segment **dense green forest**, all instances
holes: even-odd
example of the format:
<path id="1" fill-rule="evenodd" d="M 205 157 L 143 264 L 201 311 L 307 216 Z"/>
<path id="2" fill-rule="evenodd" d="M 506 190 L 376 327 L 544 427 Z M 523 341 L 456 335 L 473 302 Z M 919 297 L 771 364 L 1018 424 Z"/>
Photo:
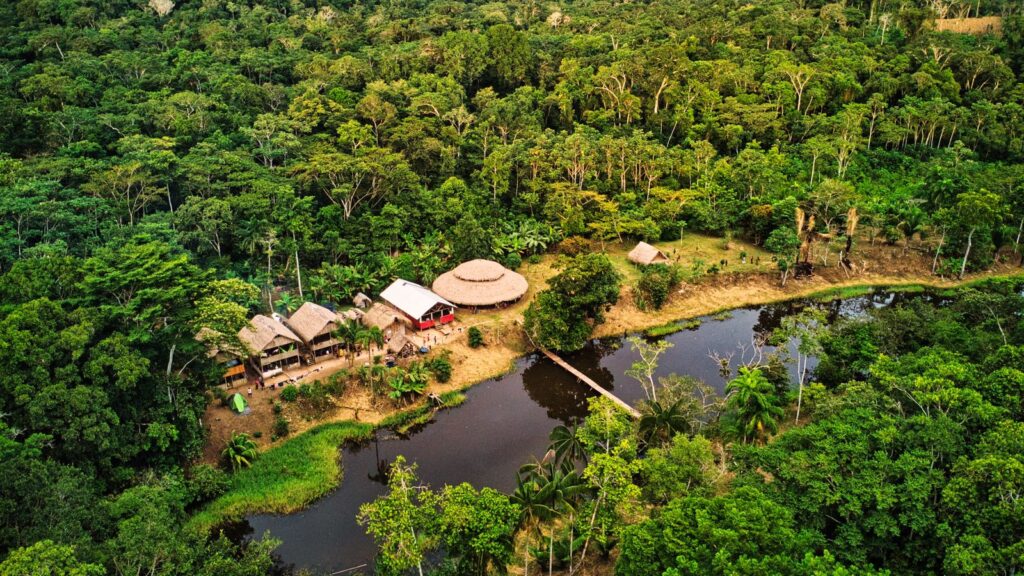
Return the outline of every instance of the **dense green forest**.
<path id="1" fill-rule="evenodd" d="M 689 231 L 744 238 L 792 259 L 796 208 L 816 217 L 815 231 L 848 251 L 859 218 L 859 242 L 921 243 L 935 254 L 935 272 L 949 276 L 1019 258 L 1024 201 L 1024 29 L 1020 3 L 767 1 L 750 4 L 677 0 L 572 3 L 412 1 L 350 3 L 306 0 L 11 0 L 0 3 L 0 476 L 0 574 L 49 573 L 82 574 L 257 574 L 267 572 L 272 541 L 239 547 L 181 531 L 189 512 L 225 489 L 225 471 L 189 465 L 203 447 L 202 415 L 217 371 L 193 336 L 203 326 L 232 335 L 253 312 L 302 299 L 346 303 L 359 291 L 375 294 L 396 276 L 426 282 L 463 259 L 491 256 L 512 267 L 562 241 L 669 240 Z M 827 548 L 838 563 L 908 572 L 1008 573 L 1021 566 L 1020 456 L 1019 301 L 999 293 L 920 326 L 918 316 L 840 329 L 823 383 L 847 391 L 818 407 L 814 422 L 767 445 L 737 451 L 736 490 L 720 498 L 703 490 L 662 487 L 665 512 L 610 536 L 625 519 L 598 514 L 609 538 L 595 548 L 619 542 L 622 573 L 701 573 L 706 553 L 664 542 L 689 513 L 747 524 L 736 541 L 762 561 L 830 563 L 817 553 Z M 1001 15 L 1002 36 L 973 36 L 934 31 L 936 14 Z M 921 366 L 942 372 L 905 397 Z M 752 499 L 762 510 L 733 514 L 732 505 Z M 815 462 L 801 472 L 786 464 L 790 455 Z M 776 568 L 723 564 L 722 573 Z M 780 481 L 753 488 L 762 472 Z"/>

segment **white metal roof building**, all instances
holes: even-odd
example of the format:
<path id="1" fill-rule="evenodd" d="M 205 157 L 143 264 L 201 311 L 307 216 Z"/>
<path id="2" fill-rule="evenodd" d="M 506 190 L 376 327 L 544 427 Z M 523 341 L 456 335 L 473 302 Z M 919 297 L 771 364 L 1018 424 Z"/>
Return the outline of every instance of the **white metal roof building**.
<path id="1" fill-rule="evenodd" d="M 418 284 L 398 278 L 380 294 L 381 298 L 408 317 L 417 329 L 424 329 L 454 321 L 454 310 L 456 306 L 430 290 Z"/>

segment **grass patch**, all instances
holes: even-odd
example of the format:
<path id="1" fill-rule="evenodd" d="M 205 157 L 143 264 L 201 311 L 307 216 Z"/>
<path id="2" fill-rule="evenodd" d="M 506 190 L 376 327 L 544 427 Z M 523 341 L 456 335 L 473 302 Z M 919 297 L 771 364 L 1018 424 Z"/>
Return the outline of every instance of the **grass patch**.
<path id="1" fill-rule="evenodd" d="M 230 486 L 227 492 L 212 502 L 190 519 L 189 526 L 200 531 L 206 531 L 223 522 L 238 519 L 248 514 L 265 512 L 285 514 L 297 511 L 334 488 L 341 482 L 342 471 L 338 449 L 346 441 L 368 439 L 373 431 L 373 425 L 353 422 L 340 422 L 320 425 L 261 454 L 250 467 L 231 475 Z"/>
<path id="2" fill-rule="evenodd" d="M 391 428 L 396 432 L 404 435 L 412 428 L 430 421 L 436 409 L 427 401 L 410 409 L 395 413 L 382 420 L 379 425 L 382 428 Z M 452 408 L 460 405 L 465 401 L 466 397 L 462 391 L 451 391 L 438 396 L 444 404 L 443 408 Z"/>
<path id="3" fill-rule="evenodd" d="M 733 313 L 729 310 L 723 310 L 713 315 L 712 319 L 716 321 L 724 321 L 733 318 Z"/>
<path id="4" fill-rule="evenodd" d="M 689 320 L 675 321 L 662 325 L 653 327 L 645 330 L 644 334 L 648 337 L 654 338 L 669 335 L 684 330 L 695 330 L 701 326 L 701 319 L 691 319 Z"/>
<path id="5" fill-rule="evenodd" d="M 875 291 L 875 287 L 870 285 L 857 285 L 855 286 L 842 286 L 829 288 L 813 293 L 807 297 L 821 302 L 829 302 L 835 300 L 853 298 L 873 294 Z"/>

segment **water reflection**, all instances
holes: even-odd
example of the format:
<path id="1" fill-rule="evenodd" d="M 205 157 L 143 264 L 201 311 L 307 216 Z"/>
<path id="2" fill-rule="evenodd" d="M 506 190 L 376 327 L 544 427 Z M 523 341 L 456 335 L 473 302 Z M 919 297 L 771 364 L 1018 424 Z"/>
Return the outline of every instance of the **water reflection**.
<path id="1" fill-rule="evenodd" d="M 519 359 L 513 372 L 469 389 L 465 404 L 455 409 L 439 412 L 431 423 L 401 438 L 382 430 L 367 444 L 343 447 L 344 478 L 341 487 L 302 512 L 285 516 L 257 515 L 233 527 L 235 539 L 249 538 L 267 531 L 284 542 L 278 550 L 281 560 L 318 572 L 333 572 L 368 563 L 365 573 L 372 573 L 374 544 L 355 520 L 360 504 L 371 501 L 385 491 L 387 466 L 399 454 L 418 464 L 421 480 L 435 487 L 463 482 L 509 491 L 514 488 L 515 472 L 521 464 L 544 457 L 551 428 L 559 424 L 577 424 L 586 414 L 587 400 L 597 394 L 545 357 L 535 354 Z M 675 345 L 662 356 L 657 376 L 676 374 L 700 378 L 722 394 L 727 379 L 711 356 L 728 357 L 730 371 L 751 358 L 753 335 L 766 335 L 781 325 L 782 319 L 810 305 L 821 306 L 830 319 L 861 315 L 871 309 L 903 301 L 908 295 L 879 294 L 827 304 L 800 302 L 734 310 L 718 319 L 703 318 L 698 329 L 680 331 L 665 338 Z M 565 356 L 570 363 L 627 402 L 635 403 L 645 397 L 641 385 L 624 374 L 637 357 L 623 338 L 593 340 L 580 352 Z"/>

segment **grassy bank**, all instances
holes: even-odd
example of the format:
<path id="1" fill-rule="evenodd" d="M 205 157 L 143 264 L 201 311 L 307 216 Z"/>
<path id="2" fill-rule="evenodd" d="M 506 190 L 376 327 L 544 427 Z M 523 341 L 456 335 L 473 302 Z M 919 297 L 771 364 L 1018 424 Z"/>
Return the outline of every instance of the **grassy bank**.
<path id="1" fill-rule="evenodd" d="M 224 521 L 238 519 L 248 514 L 261 512 L 280 513 L 295 512 L 337 486 L 341 480 L 342 471 L 338 449 L 345 441 L 368 439 L 375 428 L 369 424 L 350 422 L 338 422 L 320 425 L 273 448 L 262 453 L 251 466 L 232 475 L 229 490 L 191 518 L 190 526 L 198 530 L 207 530 Z"/>
<path id="2" fill-rule="evenodd" d="M 859 297 L 881 291 L 895 293 L 921 293 L 930 291 L 936 294 L 953 296 L 958 290 L 965 288 L 978 288 L 998 283 L 1009 283 L 1024 282 L 1024 273 L 1014 274 L 984 276 L 963 281 L 950 281 L 938 280 L 931 282 L 917 280 L 912 282 L 884 281 L 872 281 L 860 284 L 850 284 L 827 287 L 815 290 L 742 300 L 723 307 L 699 309 L 688 316 L 674 317 L 666 322 L 663 318 L 672 311 L 664 310 L 654 314 L 655 324 L 639 323 L 631 330 L 623 331 L 623 335 L 639 331 L 648 337 L 658 337 L 665 336 L 681 331 L 699 328 L 702 322 L 700 318 L 709 317 L 714 320 L 734 309 L 752 306 L 760 306 L 795 300 L 811 300 L 823 302 Z M 601 337 L 618 336 L 605 333 Z"/>
<path id="3" fill-rule="evenodd" d="M 346 421 L 321 424 L 274 447 L 261 453 L 251 466 L 232 475 L 229 490 L 192 517 L 189 525 L 197 530 L 206 531 L 221 523 L 256 513 L 272 513 L 285 514 L 298 511 L 339 485 L 342 479 L 343 464 L 339 456 L 339 448 L 344 442 L 370 439 L 375 428 L 392 428 L 402 435 L 414 427 L 429 422 L 435 411 L 425 400 L 409 408 L 392 414 L 377 424 Z M 452 391 L 439 396 L 446 408 L 456 407 L 466 400 L 463 391 Z"/>

